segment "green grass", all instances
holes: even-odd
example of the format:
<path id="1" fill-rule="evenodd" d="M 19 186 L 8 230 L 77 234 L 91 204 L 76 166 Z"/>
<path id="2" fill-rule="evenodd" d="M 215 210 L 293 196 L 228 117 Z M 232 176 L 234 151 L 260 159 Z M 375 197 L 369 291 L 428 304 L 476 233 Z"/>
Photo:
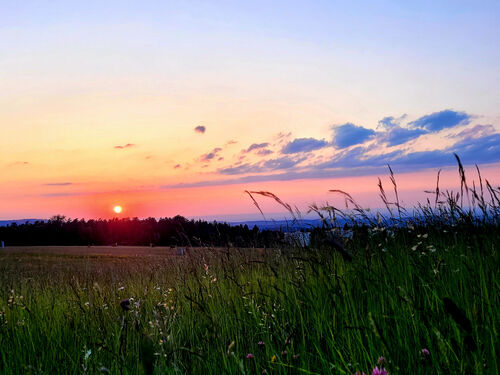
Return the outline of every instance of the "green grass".
<path id="1" fill-rule="evenodd" d="M 154 248 L 155 256 L 135 256 L 131 253 L 121 254 L 119 248 L 109 249 L 106 255 L 95 255 L 85 248 L 63 252 L 50 249 L 5 251 L 0 257 L 0 374 L 199 374 L 261 374 L 264 370 L 269 374 L 352 374 L 357 371 L 370 373 L 380 356 L 386 357 L 386 369 L 392 374 L 496 374 L 500 372 L 499 355 L 500 287 L 498 279 L 500 234 L 497 226 L 448 226 L 446 230 L 430 227 L 408 228 L 395 231 L 377 228 L 357 230 L 345 248 L 353 254 L 353 262 L 347 261 L 327 247 L 304 250 L 194 249 L 186 256 L 173 256 Z M 471 333 L 467 328 L 443 303 L 444 298 L 451 299 L 471 323 Z M 130 311 L 123 311 L 119 301 L 130 297 Z M 431 355 L 424 358 L 419 351 L 426 347 Z M 253 353 L 254 359 L 246 359 L 248 353 Z"/>

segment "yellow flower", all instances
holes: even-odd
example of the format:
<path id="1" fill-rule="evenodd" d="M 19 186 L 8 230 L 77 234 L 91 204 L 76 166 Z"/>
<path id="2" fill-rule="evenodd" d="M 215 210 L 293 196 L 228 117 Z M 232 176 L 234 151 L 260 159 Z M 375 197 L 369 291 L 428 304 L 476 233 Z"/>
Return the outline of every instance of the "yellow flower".
<path id="1" fill-rule="evenodd" d="M 273 355 L 271 358 L 271 362 L 274 363 L 275 363 L 277 358 L 276 355 Z"/>

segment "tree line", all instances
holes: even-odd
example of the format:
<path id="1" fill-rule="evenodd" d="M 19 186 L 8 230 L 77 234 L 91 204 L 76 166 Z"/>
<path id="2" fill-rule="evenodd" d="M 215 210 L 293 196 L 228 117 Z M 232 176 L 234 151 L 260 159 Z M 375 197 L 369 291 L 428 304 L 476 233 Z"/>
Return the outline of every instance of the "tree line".
<path id="1" fill-rule="evenodd" d="M 135 218 L 86 220 L 82 219 L 69 219 L 63 216 L 57 215 L 46 221 L 38 221 L 31 223 L 18 224 L 14 223 L 0 228 L 0 241 L 4 241 L 6 246 L 35 245 L 44 245 L 63 246 L 78 245 L 82 246 L 93 245 L 108 245 L 165 246 L 211 246 L 224 247 L 228 246 L 241 247 L 273 247 L 282 240 L 282 235 L 279 231 L 267 230 L 261 230 L 256 226 L 250 229 L 246 224 L 236 226 L 218 222 L 209 222 L 201 220 L 190 220 L 178 215 L 174 217 L 157 219 L 153 218 L 141 219 Z"/>

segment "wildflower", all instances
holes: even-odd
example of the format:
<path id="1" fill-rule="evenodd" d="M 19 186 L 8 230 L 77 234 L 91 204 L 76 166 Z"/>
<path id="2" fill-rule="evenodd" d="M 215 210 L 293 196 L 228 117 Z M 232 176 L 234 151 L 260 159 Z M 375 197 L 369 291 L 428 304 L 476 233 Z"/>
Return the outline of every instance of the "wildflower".
<path id="1" fill-rule="evenodd" d="M 382 366 L 382 365 L 386 363 L 386 361 L 385 357 L 381 356 L 380 356 L 377 361 L 377 364 Z"/>
<path id="2" fill-rule="evenodd" d="M 429 357 L 430 355 L 430 353 L 428 349 L 426 348 L 422 348 L 420 352 L 421 356 L 425 358 L 425 357 Z"/>
<path id="3" fill-rule="evenodd" d="M 382 367 L 380 369 L 377 367 L 375 367 L 372 372 L 372 375 L 388 375 L 388 373 L 386 369 Z"/>
<path id="4" fill-rule="evenodd" d="M 267 375 L 267 371 L 268 370 L 264 369 L 261 371 L 261 375 Z"/>
<path id="5" fill-rule="evenodd" d="M 125 299 L 120 302 L 120 305 L 124 311 L 126 311 L 130 310 L 130 299 Z"/>
<path id="6" fill-rule="evenodd" d="M 285 341 L 285 345 L 290 345 L 291 341 L 288 337 Z"/>
<path id="7" fill-rule="evenodd" d="M 294 360 L 297 360 L 300 356 L 300 354 L 296 354 L 292 356 L 293 361 Z"/>
<path id="8" fill-rule="evenodd" d="M 287 356 L 288 352 L 285 350 L 284 349 L 281 353 L 281 356 Z"/>
<path id="9" fill-rule="evenodd" d="M 366 373 L 364 372 L 357 372 L 352 375 L 366 375 Z"/>
<path id="10" fill-rule="evenodd" d="M 252 353 L 248 353 L 246 357 L 248 359 L 254 359 L 254 355 Z"/>
<path id="11" fill-rule="evenodd" d="M 274 363 L 275 363 L 277 359 L 276 355 L 273 355 L 271 358 L 271 362 Z"/>
<path id="12" fill-rule="evenodd" d="M 258 344 L 259 347 L 262 347 L 266 344 L 262 341 L 259 341 Z"/>

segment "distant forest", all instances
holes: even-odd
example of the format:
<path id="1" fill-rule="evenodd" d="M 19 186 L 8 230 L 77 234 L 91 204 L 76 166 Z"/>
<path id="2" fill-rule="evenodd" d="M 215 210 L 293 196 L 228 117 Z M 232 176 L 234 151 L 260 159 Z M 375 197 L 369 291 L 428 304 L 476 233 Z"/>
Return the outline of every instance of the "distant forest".
<path id="1" fill-rule="evenodd" d="M 172 246 L 198 246 L 271 247 L 282 241 L 282 232 L 271 230 L 261 230 L 256 226 L 250 228 L 246 225 L 232 226 L 226 223 L 212 222 L 197 220 L 189 220 L 181 216 L 157 219 L 153 218 L 144 219 L 132 218 L 123 219 L 99 220 L 68 219 L 63 216 L 54 216 L 50 220 L 31 223 L 18 224 L 14 223 L 0 228 L 0 241 L 4 241 L 6 246 L 27 245 L 103 245 Z"/>

